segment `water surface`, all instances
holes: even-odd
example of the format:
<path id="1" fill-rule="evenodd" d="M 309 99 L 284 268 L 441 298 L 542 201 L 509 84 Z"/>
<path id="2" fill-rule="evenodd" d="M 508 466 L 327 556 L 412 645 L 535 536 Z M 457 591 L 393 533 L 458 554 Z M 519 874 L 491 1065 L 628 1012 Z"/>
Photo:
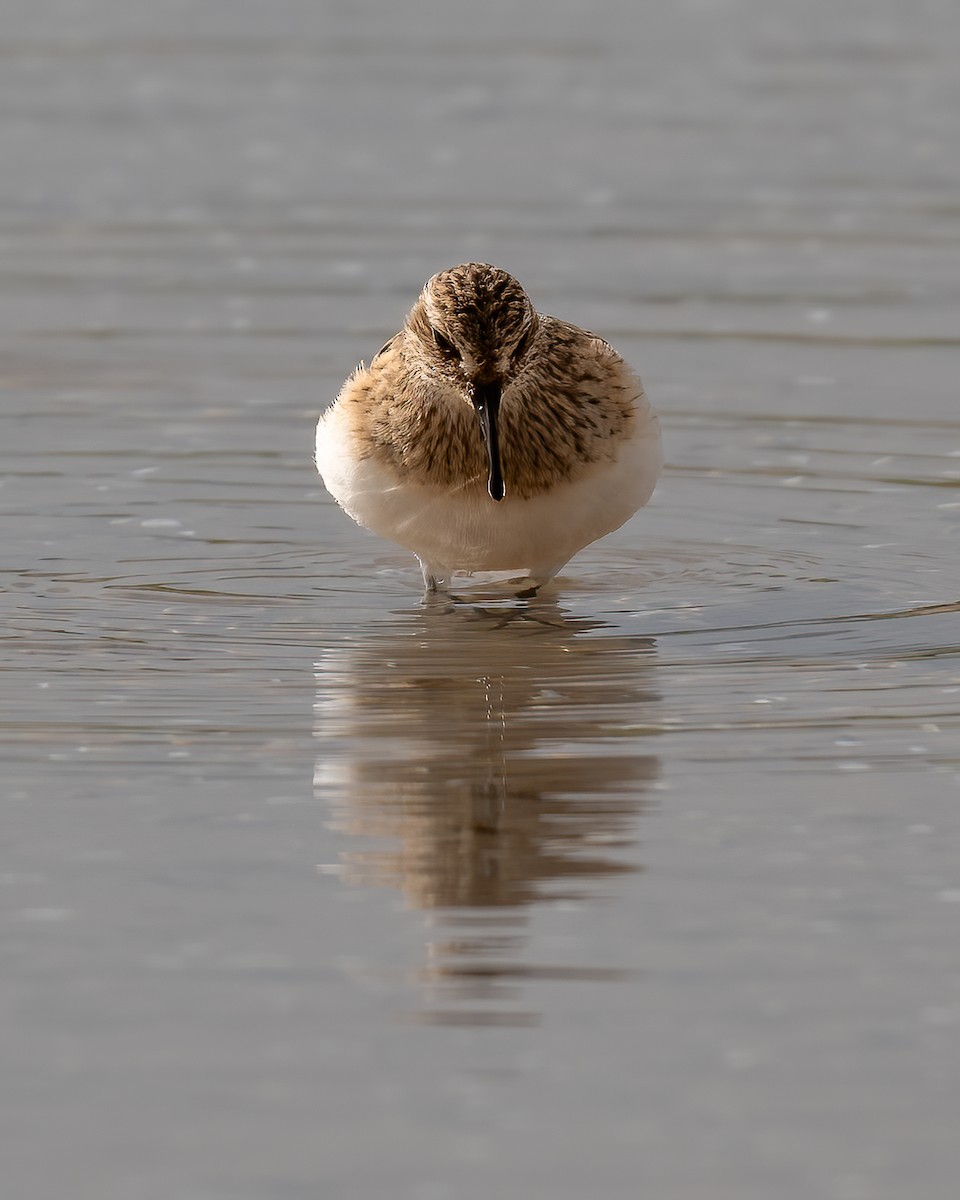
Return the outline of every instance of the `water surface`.
<path id="1" fill-rule="evenodd" d="M 267 1200 L 323 1196 L 726 1199 L 939 1200 L 955 1193 L 960 1029 L 960 738 L 960 416 L 955 392 L 960 296 L 956 57 L 960 23 L 950 5 L 686 3 L 641 20 L 629 4 L 491 9 L 452 17 L 432 4 L 342 9 L 300 3 L 135 5 L 12 5 L 0 83 L 5 113 L 0 201 L 4 554 L 2 1102 L 5 1174 L 15 1196 L 85 1200 Z M 555 592 L 527 605 L 482 586 L 449 606 L 422 608 L 412 557 L 356 529 L 323 493 L 310 462 L 313 423 L 350 369 L 391 335 L 429 273 L 473 257 L 514 270 L 542 309 L 601 331 L 637 366 L 664 421 L 669 467 L 648 511 L 567 566 Z"/>

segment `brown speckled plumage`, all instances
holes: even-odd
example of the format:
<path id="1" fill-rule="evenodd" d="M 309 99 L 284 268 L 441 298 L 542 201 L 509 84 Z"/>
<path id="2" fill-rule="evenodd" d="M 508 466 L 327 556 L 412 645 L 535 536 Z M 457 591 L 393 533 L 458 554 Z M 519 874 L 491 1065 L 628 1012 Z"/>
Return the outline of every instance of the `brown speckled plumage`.
<path id="1" fill-rule="evenodd" d="M 429 280 L 402 327 L 366 368 L 361 364 L 317 424 L 316 462 L 328 491 L 357 523 L 413 551 L 419 559 L 427 592 L 446 590 L 455 574 L 506 570 L 524 572 L 523 598 L 535 595 L 579 550 L 623 525 L 650 499 L 663 463 L 659 423 L 635 375 L 605 340 L 565 322 L 538 314 L 518 282 L 506 272 L 485 264 L 469 263 L 440 273 Z"/>
<path id="2" fill-rule="evenodd" d="M 486 487 L 487 461 L 479 423 L 471 401 L 473 385 L 490 381 L 502 387 L 499 421 L 501 454 L 506 497 L 530 498 L 562 482 L 575 480 L 592 464 L 613 459 L 631 428 L 642 386 L 616 352 L 599 337 L 553 317 L 538 315 L 518 282 L 505 272 L 484 264 L 468 263 L 435 276 L 428 282 L 402 329 L 366 367 L 361 366 L 346 382 L 337 403 L 345 409 L 363 457 L 372 456 L 392 471 L 399 481 L 410 480 L 452 490 Z"/>

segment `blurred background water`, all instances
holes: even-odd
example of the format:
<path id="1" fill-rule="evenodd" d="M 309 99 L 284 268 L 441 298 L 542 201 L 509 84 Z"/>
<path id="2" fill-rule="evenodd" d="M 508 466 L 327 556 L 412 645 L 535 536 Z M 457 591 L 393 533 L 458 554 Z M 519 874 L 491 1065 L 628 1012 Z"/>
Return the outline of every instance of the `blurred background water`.
<path id="1" fill-rule="evenodd" d="M 947 0 L 703 0 L 469 5 L 155 0 L 5 0 L 0 66 L 0 353 L 3 537 L 1 954 L 3 1175 L 10 1200 L 297 1200 L 308 1197 L 669 1197 L 673 1200 L 937 1200 L 956 1194 L 960 1057 L 960 405 L 956 388 L 960 328 L 960 11 Z M 347 373 L 394 332 L 428 274 L 468 258 L 492 261 L 518 275 L 540 308 L 604 333 L 639 370 L 664 422 L 669 467 L 648 511 L 570 564 L 551 600 L 520 608 L 482 589 L 448 613 L 421 609 L 414 559 L 354 527 L 324 494 L 311 465 L 313 424 Z"/>

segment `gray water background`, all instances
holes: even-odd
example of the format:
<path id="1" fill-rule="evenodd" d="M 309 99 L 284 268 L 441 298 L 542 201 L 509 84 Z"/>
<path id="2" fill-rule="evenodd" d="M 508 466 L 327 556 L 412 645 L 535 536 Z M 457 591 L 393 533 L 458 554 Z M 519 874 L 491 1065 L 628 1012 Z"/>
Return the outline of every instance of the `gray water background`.
<path id="1" fill-rule="evenodd" d="M 229 1200 L 661 1197 L 671 1200 L 944 1200 L 957 1194 L 960 1093 L 960 398 L 960 9 L 950 0 L 706 0 L 504 4 L 4 0 L 0 74 L 0 431 L 3 574 L 0 1110 L 4 1197 L 17 1200 Z M 313 424 L 348 372 L 392 334 L 428 274 L 466 258 L 493 261 L 518 275 L 540 308 L 604 333 L 638 369 L 663 418 L 669 467 L 648 510 L 569 565 L 552 600 L 526 610 L 483 590 L 447 614 L 422 610 L 413 558 L 355 528 L 323 493 L 311 465 Z"/>

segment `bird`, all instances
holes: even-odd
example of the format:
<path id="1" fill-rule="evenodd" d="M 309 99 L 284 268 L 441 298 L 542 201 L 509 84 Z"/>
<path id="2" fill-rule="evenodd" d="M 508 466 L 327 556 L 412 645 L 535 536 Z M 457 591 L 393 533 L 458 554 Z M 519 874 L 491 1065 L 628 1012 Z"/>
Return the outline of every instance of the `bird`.
<path id="1" fill-rule="evenodd" d="M 651 498 L 663 465 L 660 424 L 638 377 L 606 340 L 575 325 L 537 311 L 519 282 L 506 271 L 486 263 L 468 262 L 432 275 L 408 314 L 402 327 L 366 365 L 361 362 L 317 424 L 316 465 L 327 491 L 356 523 L 412 551 L 420 562 L 426 594 L 449 591 L 454 573 L 521 572 L 522 597 L 533 597 L 584 547 L 620 527 Z"/>

